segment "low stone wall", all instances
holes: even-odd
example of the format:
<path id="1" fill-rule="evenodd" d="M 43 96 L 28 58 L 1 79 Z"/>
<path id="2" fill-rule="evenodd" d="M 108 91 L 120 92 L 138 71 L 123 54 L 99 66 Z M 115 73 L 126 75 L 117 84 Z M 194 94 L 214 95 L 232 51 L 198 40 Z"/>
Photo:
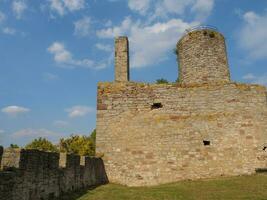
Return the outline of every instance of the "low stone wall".
<path id="1" fill-rule="evenodd" d="M 88 187 L 104 184 L 108 182 L 103 162 L 101 158 L 82 157 L 75 155 L 61 154 L 55 153 L 43 152 L 36 150 L 12 149 L 5 149 L 2 158 L 0 176 L 0 200 L 37 200 L 56 199 L 65 193 L 74 191 Z M 0 149 L 0 156 L 1 154 L 1 147 Z"/>

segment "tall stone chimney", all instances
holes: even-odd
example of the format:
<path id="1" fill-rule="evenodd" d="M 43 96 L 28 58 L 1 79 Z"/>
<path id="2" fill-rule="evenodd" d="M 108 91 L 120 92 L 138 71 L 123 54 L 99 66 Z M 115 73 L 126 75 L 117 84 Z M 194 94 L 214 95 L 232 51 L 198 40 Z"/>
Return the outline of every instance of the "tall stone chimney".
<path id="1" fill-rule="evenodd" d="M 125 82 L 129 81 L 129 47 L 128 38 L 124 36 L 120 36 L 115 39 L 115 81 L 118 82 Z"/>

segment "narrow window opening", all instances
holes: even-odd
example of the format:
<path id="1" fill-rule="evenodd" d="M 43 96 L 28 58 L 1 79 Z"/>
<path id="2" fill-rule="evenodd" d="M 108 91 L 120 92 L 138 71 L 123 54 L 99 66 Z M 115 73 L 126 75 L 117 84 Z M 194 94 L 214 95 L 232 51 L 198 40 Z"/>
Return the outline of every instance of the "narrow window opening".
<path id="1" fill-rule="evenodd" d="M 203 141 L 204 146 L 209 146 L 210 145 L 210 141 L 204 140 Z"/>
<path id="2" fill-rule="evenodd" d="M 267 151 L 267 146 L 264 146 L 263 149 L 263 151 Z"/>
<path id="3" fill-rule="evenodd" d="M 156 109 L 162 108 L 164 106 L 160 103 L 153 103 L 152 107 L 151 105 L 151 110 Z"/>

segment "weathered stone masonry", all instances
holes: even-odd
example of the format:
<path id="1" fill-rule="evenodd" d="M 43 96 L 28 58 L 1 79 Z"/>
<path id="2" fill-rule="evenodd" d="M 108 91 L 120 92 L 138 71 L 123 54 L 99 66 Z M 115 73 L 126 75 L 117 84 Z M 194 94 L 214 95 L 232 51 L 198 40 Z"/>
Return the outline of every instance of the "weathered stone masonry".
<path id="1" fill-rule="evenodd" d="M 120 82 L 130 81 L 129 80 L 129 53 L 128 38 L 126 37 L 119 37 L 115 39 L 115 81 Z"/>
<path id="2" fill-rule="evenodd" d="M 267 153 L 264 147 L 267 143 L 267 101 L 266 90 L 264 86 L 234 83 L 230 81 L 223 36 L 214 30 L 197 30 L 183 37 L 178 44 L 178 55 L 186 54 L 180 61 L 180 84 L 155 84 L 128 82 L 98 83 L 97 114 L 97 152 L 102 153 L 109 181 L 133 186 L 161 184 L 186 179 L 192 179 L 249 174 L 255 173 L 255 169 L 267 167 Z M 197 52 L 194 48 L 195 43 L 202 54 L 196 56 L 192 55 Z M 201 59 L 199 67 L 197 57 Z M 189 50 L 192 54 L 187 55 Z"/>
<path id="3" fill-rule="evenodd" d="M 55 199 L 65 193 L 93 186 L 107 183 L 108 181 L 103 163 L 103 161 L 99 158 L 81 157 L 76 155 L 72 155 L 53 153 L 43 152 L 35 150 L 11 149 L 5 149 L 1 165 L 2 171 L 0 171 L 0 200 L 40 200 Z"/>
<path id="4" fill-rule="evenodd" d="M 179 79 L 182 84 L 188 84 L 217 82 L 221 82 L 221 83 L 230 81 L 230 77 L 224 36 L 220 33 L 216 31 L 205 29 L 207 30 L 194 31 L 187 34 L 182 37 L 177 44 L 179 66 Z"/>

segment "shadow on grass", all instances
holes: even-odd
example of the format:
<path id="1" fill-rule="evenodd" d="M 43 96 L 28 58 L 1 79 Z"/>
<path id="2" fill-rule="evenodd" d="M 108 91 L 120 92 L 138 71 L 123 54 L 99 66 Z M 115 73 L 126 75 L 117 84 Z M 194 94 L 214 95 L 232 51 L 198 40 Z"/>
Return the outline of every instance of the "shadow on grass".
<path id="1" fill-rule="evenodd" d="M 63 194 L 62 196 L 56 199 L 57 200 L 76 200 L 86 194 L 90 191 L 91 191 L 97 188 L 98 187 L 105 185 L 106 184 L 102 184 L 102 185 L 91 186 L 87 188 L 82 189 L 77 191 L 73 191 L 68 193 Z"/>

